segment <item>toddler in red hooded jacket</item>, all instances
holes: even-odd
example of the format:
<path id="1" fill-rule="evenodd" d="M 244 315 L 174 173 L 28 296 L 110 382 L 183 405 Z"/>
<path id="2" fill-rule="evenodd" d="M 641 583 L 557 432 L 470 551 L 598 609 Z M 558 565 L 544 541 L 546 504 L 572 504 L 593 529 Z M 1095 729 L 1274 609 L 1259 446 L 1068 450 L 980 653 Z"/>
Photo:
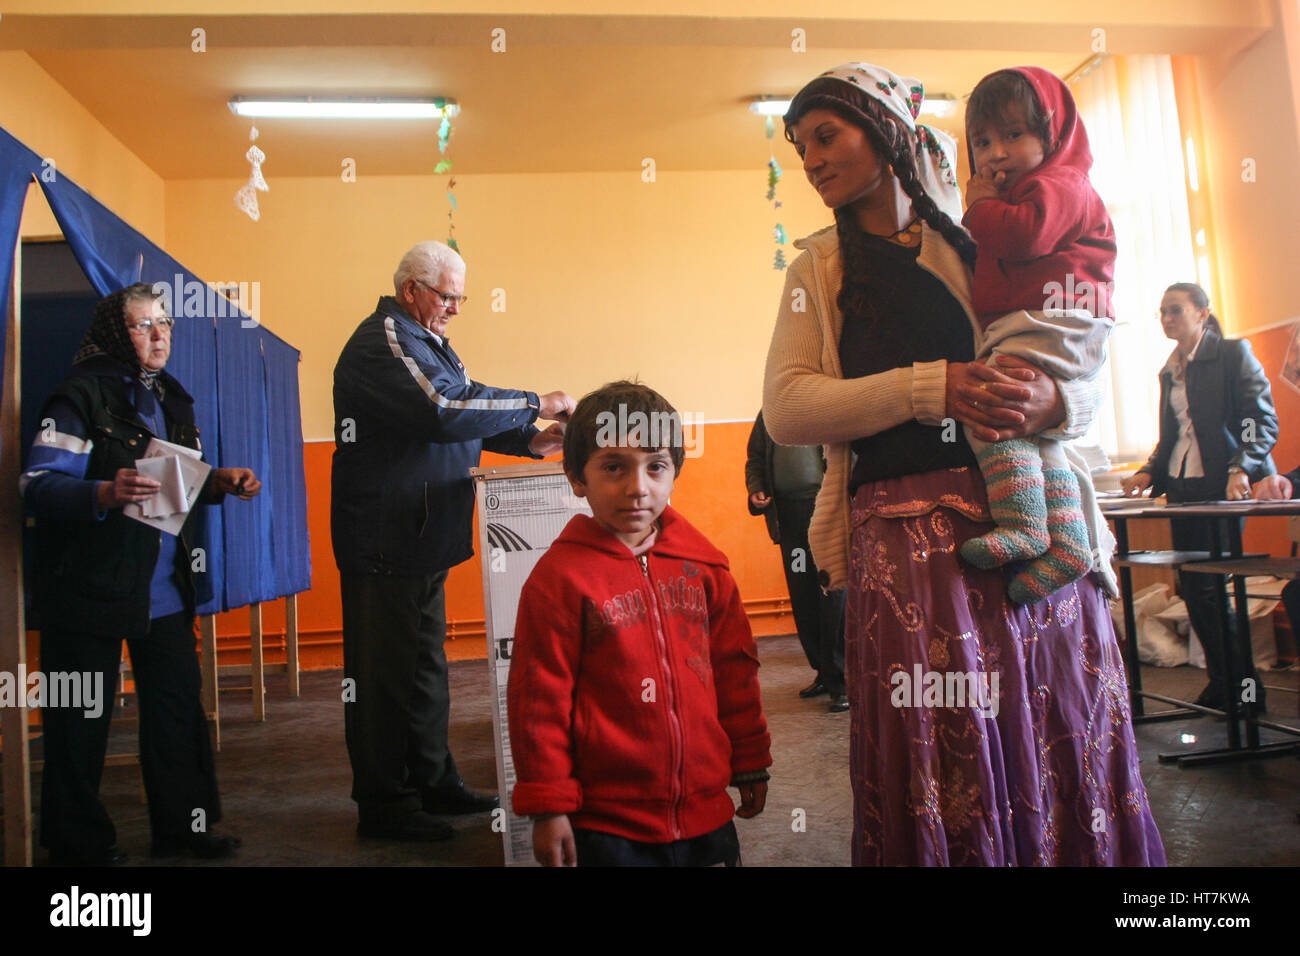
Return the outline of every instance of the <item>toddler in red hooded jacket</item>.
<path id="1" fill-rule="evenodd" d="M 978 84 L 967 105 L 966 125 L 972 174 L 966 190 L 967 212 L 962 220 L 979 246 L 973 284 L 973 306 L 983 330 L 977 361 L 1004 354 L 1024 359 L 1059 380 L 1093 379 L 1105 358 L 1105 343 L 1113 326 L 1110 296 L 1116 248 L 1111 220 L 1087 176 L 1092 162 L 1086 133 L 1066 84 L 1050 72 L 1033 66 L 991 73 Z M 966 431 L 984 474 L 995 531 L 965 542 L 960 555 L 976 567 L 993 568 L 1015 561 L 1029 561 L 1008 587 L 1008 598 L 1019 603 L 1036 602 L 1089 572 L 1094 559 L 1081 504 L 1081 489 L 1058 441 L 1043 435 L 992 443 L 976 440 Z"/>
<path id="2" fill-rule="evenodd" d="M 565 431 L 564 466 L 575 495 L 587 498 L 594 516 L 576 515 L 537 564 L 520 594 L 508 689 L 509 733 L 517 780 L 511 797 L 515 813 L 534 817 L 534 855 L 543 865 L 732 865 L 740 859 L 728 785 L 739 787 L 742 817 L 756 816 L 764 807 L 771 746 L 759 695 L 757 649 L 726 558 L 667 503 L 685 455 L 679 416 L 663 398 L 645 386 L 622 382 L 604 386 L 578 403 Z"/>

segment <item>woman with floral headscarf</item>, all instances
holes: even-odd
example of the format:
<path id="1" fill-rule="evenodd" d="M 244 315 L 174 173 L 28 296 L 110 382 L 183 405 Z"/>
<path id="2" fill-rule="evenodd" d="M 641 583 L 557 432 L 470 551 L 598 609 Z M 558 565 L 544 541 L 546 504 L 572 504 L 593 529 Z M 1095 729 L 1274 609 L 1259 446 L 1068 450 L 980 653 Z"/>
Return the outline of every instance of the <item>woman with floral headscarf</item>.
<path id="1" fill-rule="evenodd" d="M 975 244 L 961 227 L 953 144 L 946 135 L 914 123 L 924 94 L 920 83 L 857 62 L 829 71 L 800 90 L 785 117 L 786 134 L 836 223 L 795 244 L 804 251 L 791 267 L 768 358 L 764 394 L 765 421 L 776 442 L 826 445 L 828 468 L 809 535 L 816 562 L 831 588 L 848 586 L 846 677 L 852 717 L 850 770 L 855 802 L 852 855 L 855 864 L 1012 865 L 1163 865 L 1164 855 L 1138 769 L 1122 663 L 1102 589 L 1112 589 L 1108 536 L 1093 506 L 1087 511 L 1097 561 L 1093 574 L 1029 606 L 1009 602 L 1004 570 L 977 570 L 959 560 L 960 545 L 990 529 L 986 492 L 958 420 L 987 442 L 1055 429 L 1065 438 L 1082 432 L 1092 404 L 1088 385 L 1056 384 L 1028 363 L 1006 358 L 993 367 L 972 363 L 979 326 L 970 306 Z"/>
<path id="2" fill-rule="evenodd" d="M 41 666 L 45 673 L 74 673 L 99 691 L 97 702 L 43 709 L 45 767 L 41 799 L 41 839 L 55 865 L 89 866 L 118 865 L 126 857 L 116 846 L 116 830 L 98 796 L 123 638 L 129 647 L 139 713 L 139 756 L 149 808 L 153 857 L 188 855 L 211 859 L 230 856 L 239 844 L 236 838 L 215 836 L 209 829 L 221 816 L 207 722 L 201 702 L 194 629 L 196 594 L 191 545 L 196 508 L 176 536 L 126 516 L 124 506 L 153 499 L 161 484 L 135 470 L 153 437 L 198 450 L 192 398 L 164 368 L 170 354 L 173 322 L 148 284 L 138 283 L 102 299 L 68 375 L 41 410 L 41 424 L 20 482 L 27 505 L 36 516 L 37 573 L 34 590 L 41 624 Z M 251 469 L 213 468 L 198 501 L 210 504 L 231 493 L 250 500 L 261 488 Z"/>

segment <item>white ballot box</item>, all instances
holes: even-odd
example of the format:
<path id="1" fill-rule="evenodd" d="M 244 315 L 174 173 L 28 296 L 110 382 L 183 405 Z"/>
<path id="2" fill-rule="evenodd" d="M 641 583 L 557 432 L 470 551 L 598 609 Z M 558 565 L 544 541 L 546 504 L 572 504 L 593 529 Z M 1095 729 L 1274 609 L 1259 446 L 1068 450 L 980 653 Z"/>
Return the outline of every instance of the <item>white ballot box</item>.
<path id="1" fill-rule="evenodd" d="M 507 686 L 517 609 L 521 590 L 533 568 L 575 513 L 592 514 L 585 499 L 575 498 L 559 462 L 537 462 L 515 465 L 470 469 L 476 486 L 489 673 L 495 705 L 492 710 L 498 786 L 502 811 L 494 815 L 493 828 L 503 833 L 505 865 L 532 863 L 531 826 L 529 819 L 515 817 L 509 804 L 515 781 L 508 731 Z"/>

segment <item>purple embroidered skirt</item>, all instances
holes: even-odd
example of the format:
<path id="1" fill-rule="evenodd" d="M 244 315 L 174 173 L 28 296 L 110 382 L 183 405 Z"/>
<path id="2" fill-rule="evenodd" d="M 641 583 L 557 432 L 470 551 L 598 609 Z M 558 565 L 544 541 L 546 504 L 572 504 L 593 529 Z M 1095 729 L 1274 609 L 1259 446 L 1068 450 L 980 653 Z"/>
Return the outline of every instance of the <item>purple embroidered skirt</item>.
<path id="1" fill-rule="evenodd" d="M 850 769 L 854 794 L 853 861 L 855 865 L 1165 865 L 1164 853 L 1139 771 L 1121 655 L 1103 594 L 1091 575 L 1028 607 L 1006 601 L 1007 570 L 979 571 L 959 559 L 959 544 L 990 529 L 984 486 L 976 469 L 962 467 L 873 482 L 859 488 L 853 501 L 845 676 L 851 703 Z"/>

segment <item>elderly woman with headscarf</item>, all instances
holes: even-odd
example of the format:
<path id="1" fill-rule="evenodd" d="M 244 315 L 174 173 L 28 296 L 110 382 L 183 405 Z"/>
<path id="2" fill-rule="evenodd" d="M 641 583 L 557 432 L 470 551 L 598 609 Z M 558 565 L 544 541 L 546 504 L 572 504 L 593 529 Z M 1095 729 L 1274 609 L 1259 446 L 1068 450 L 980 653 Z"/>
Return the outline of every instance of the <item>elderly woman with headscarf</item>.
<path id="1" fill-rule="evenodd" d="M 828 587 L 848 587 L 845 678 L 851 705 L 850 777 L 854 795 L 853 862 L 860 865 L 1007 865 L 1164 864 L 1164 854 L 1140 774 L 1121 659 L 1099 578 L 1110 571 L 1102 560 L 1094 573 L 1028 605 L 1008 601 L 1009 570 L 972 568 L 957 556 L 964 542 L 991 529 L 986 491 L 958 419 L 987 441 L 1038 433 L 1066 421 L 1076 427 L 1090 401 L 1065 383 L 1058 389 L 1042 371 L 1012 358 L 992 367 L 973 363 L 980 329 L 970 301 L 975 244 L 954 218 L 960 215 L 952 140 L 915 122 L 923 97 L 922 85 L 875 66 L 853 63 L 829 71 L 800 90 L 785 117 L 786 132 L 823 202 L 835 211 L 836 224 L 796 244 L 805 251 L 791 264 L 767 362 L 763 405 L 766 424 L 776 442 L 826 445 L 828 467 L 808 536 Z"/>
<path id="2" fill-rule="evenodd" d="M 46 402 L 21 486 L 27 504 L 37 518 L 38 568 L 35 591 L 41 626 L 41 666 L 44 673 L 80 673 L 109 696 L 98 708 L 63 706 L 43 710 L 45 760 L 41 800 L 41 840 L 56 865 L 116 865 L 126 857 L 117 847 L 115 827 L 98 796 L 123 638 L 128 642 L 139 710 L 139 753 L 150 815 L 153 856 L 226 857 L 236 850 L 238 839 L 213 835 L 208 829 L 221 815 L 207 722 L 201 702 L 194 628 L 196 593 L 190 557 L 196 508 L 176 536 L 126 516 L 124 505 L 149 501 L 161 484 L 137 472 L 135 464 L 154 437 L 192 449 L 200 449 L 191 396 L 164 369 L 170 353 L 173 322 L 149 285 L 138 283 L 102 299 L 66 379 Z M 211 504 L 231 493 L 250 500 L 261 484 L 248 468 L 216 468 L 210 472 L 199 501 Z"/>

